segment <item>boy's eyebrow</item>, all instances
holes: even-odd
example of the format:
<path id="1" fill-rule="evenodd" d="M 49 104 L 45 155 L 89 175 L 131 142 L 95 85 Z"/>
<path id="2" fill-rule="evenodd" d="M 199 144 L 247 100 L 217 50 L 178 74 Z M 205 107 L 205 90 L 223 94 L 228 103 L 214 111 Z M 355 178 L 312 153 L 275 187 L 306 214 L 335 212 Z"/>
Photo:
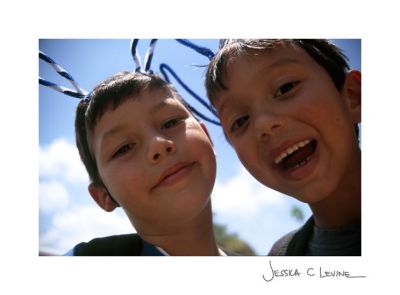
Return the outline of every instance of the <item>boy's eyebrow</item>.
<path id="1" fill-rule="evenodd" d="M 226 98 L 222 104 L 218 107 L 216 107 L 216 108 L 218 112 L 218 115 L 221 119 L 227 102 L 229 99 L 230 98 Z"/>
<path id="2" fill-rule="evenodd" d="M 169 103 L 166 101 L 170 99 L 174 99 L 173 97 L 169 97 L 165 99 L 164 99 L 158 103 L 153 107 L 151 108 L 150 113 L 151 114 L 155 113 L 166 107 L 174 105 L 174 104 Z"/>
<path id="3" fill-rule="evenodd" d="M 111 137 L 118 133 L 123 129 L 123 125 L 119 124 L 115 126 L 106 131 L 103 135 L 100 141 L 100 149 L 107 140 Z"/>
<path id="4" fill-rule="evenodd" d="M 300 63 L 299 60 L 291 57 L 287 57 L 278 60 L 270 64 L 266 67 L 265 68 L 277 67 L 282 66 L 289 64 L 298 64 Z"/>

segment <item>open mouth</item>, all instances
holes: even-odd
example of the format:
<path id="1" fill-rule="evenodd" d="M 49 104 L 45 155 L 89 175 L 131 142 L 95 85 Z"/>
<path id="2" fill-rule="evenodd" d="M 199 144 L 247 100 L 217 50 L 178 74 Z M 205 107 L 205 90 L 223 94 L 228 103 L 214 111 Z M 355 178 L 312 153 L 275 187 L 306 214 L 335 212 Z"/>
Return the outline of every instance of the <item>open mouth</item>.
<path id="1" fill-rule="evenodd" d="M 303 166 L 308 163 L 314 154 L 317 146 L 317 140 L 305 140 L 294 145 L 290 147 L 280 154 L 276 158 L 274 162 L 279 166 L 279 168 L 285 171 L 293 170 Z"/>

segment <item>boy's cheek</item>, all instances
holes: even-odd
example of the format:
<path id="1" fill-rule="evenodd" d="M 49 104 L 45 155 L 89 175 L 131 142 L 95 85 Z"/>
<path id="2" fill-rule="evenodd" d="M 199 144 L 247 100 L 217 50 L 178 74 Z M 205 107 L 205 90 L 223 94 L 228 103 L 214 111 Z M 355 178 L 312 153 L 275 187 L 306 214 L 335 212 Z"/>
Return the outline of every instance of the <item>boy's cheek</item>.
<path id="1" fill-rule="evenodd" d="M 258 174 L 257 164 L 262 164 L 261 159 L 257 159 L 258 155 L 255 150 L 250 148 L 250 144 L 248 144 L 247 147 L 242 145 L 237 146 L 233 146 L 241 162 L 250 173 L 256 173 Z"/>
<path id="2" fill-rule="evenodd" d="M 209 135 L 208 130 L 204 127 L 201 126 L 199 122 L 195 121 L 193 121 L 187 123 L 185 132 L 184 137 L 185 141 L 193 139 L 200 139 L 200 138 L 207 141 L 212 145 L 211 137 Z"/>

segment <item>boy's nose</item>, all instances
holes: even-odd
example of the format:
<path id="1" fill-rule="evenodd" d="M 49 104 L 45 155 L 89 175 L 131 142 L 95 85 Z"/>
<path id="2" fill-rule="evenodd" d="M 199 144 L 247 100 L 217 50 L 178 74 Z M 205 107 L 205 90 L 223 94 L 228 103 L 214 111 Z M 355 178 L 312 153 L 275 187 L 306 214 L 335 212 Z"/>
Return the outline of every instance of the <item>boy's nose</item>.
<path id="1" fill-rule="evenodd" d="M 256 119 L 255 122 L 255 127 L 257 134 L 258 138 L 263 140 L 267 137 L 272 135 L 280 129 L 284 124 L 282 117 L 274 114 L 268 113 L 262 112 L 264 113 L 259 114 Z"/>
<path id="2" fill-rule="evenodd" d="M 148 154 L 148 158 L 149 162 L 154 164 L 158 162 L 167 155 L 175 153 L 176 149 L 176 147 L 175 143 L 171 140 L 161 137 L 155 136 L 152 140 L 149 146 Z"/>

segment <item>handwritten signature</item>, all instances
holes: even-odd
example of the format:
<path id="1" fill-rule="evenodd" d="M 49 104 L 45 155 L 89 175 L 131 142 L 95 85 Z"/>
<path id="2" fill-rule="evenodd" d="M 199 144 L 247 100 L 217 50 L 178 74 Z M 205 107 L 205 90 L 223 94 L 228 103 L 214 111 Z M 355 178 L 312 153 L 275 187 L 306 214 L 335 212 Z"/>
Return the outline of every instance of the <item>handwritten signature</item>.
<path id="1" fill-rule="evenodd" d="M 285 278 L 307 276 L 307 277 L 330 278 L 366 278 L 366 276 L 360 276 L 352 275 L 350 271 L 344 270 L 328 270 L 321 267 L 316 268 L 314 267 L 307 267 L 303 269 L 295 268 L 277 269 L 272 266 L 272 262 L 269 260 L 269 268 L 267 272 L 261 276 L 267 282 L 271 282 L 274 278 L 278 278 L 285 277 Z"/>

